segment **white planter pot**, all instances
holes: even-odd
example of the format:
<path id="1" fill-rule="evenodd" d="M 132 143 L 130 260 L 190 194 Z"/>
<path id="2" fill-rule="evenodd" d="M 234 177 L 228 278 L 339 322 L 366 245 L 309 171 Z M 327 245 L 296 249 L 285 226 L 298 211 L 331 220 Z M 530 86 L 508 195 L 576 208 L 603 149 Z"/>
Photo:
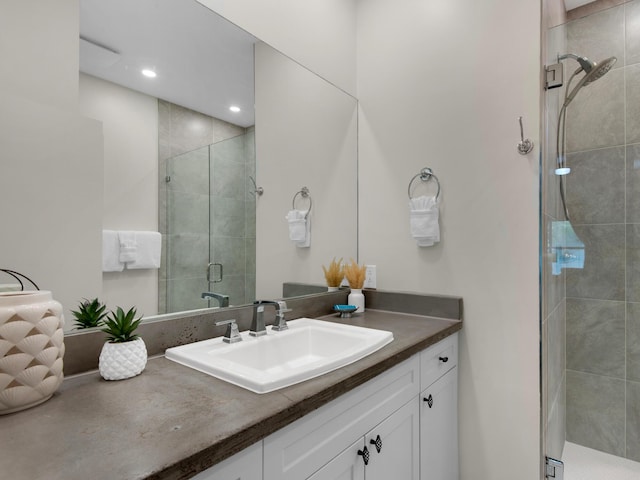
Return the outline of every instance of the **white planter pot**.
<path id="1" fill-rule="evenodd" d="M 104 344 L 99 357 L 99 371 L 102 377 L 106 380 L 121 380 L 136 376 L 144 370 L 147 362 L 147 353 L 146 346 L 141 337 L 133 341 L 120 343 L 114 343 L 108 342 Z"/>
<path id="2" fill-rule="evenodd" d="M 49 399 L 62 383 L 63 377 L 64 333 L 63 329 L 64 321 L 62 305 L 53 299 L 50 291 L 18 291 L 0 293 L 0 414 L 11 413 L 37 405 Z"/>

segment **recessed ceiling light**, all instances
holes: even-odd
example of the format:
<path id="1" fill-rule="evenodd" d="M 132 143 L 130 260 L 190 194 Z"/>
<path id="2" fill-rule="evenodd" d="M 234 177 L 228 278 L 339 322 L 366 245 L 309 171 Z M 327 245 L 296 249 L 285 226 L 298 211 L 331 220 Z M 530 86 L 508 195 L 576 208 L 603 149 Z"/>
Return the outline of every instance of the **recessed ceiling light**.
<path id="1" fill-rule="evenodd" d="M 143 69 L 142 72 L 143 75 L 149 78 L 154 78 L 157 76 L 156 72 L 150 69 Z"/>
<path id="2" fill-rule="evenodd" d="M 235 113 L 237 113 L 241 111 L 240 107 L 236 106 L 233 106 L 229 107 L 229 110 Z"/>

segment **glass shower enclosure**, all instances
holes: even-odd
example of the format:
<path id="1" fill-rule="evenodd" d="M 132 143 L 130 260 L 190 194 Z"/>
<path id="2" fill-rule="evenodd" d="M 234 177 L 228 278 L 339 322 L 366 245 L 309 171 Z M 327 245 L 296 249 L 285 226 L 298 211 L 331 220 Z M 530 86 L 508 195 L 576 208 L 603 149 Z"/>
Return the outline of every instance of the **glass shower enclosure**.
<path id="1" fill-rule="evenodd" d="M 166 163 L 166 236 L 164 270 L 161 274 L 159 311 L 166 313 L 220 306 L 221 300 L 211 297 L 202 298 L 204 292 L 212 292 L 228 297 L 229 305 L 238 305 L 252 302 L 255 296 L 255 188 L 252 180 L 255 176 L 254 132 L 249 132 L 168 159 Z"/>
<path id="2" fill-rule="evenodd" d="M 566 442 L 640 462 L 640 0 L 634 0 L 574 19 L 546 31 L 546 65 L 563 63 L 565 86 L 547 90 L 545 94 L 542 208 L 542 379 L 543 453 L 562 460 Z M 566 81 L 581 65 L 571 57 L 559 62 L 559 57 L 568 53 L 600 62 L 614 55 L 618 60 L 605 75 L 584 87 L 566 108 L 566 158 L 560 160 L 571 172 L 562 179 L 557 172 L 557 127 L 565 96 Z M 558 232 L 568 225 L 560 189 L 562 181 L 574 245 L 583 246 L 583 258 L 575 265 L 564 265 Z"/>

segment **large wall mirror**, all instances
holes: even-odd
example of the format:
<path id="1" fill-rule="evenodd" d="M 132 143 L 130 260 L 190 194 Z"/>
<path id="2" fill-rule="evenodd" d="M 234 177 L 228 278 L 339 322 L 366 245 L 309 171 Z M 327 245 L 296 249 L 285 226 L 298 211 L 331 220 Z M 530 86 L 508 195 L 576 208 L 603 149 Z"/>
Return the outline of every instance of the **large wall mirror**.
<path id="1" fill-rule="evenodd" d="M 103 228 L 110 230 L 160 231 L 163 239 L 161 268 L 103 273 L 102 299 L 109 305 L 135 306 L 146 318 L 159 314 L 250 303 L 255 299 L 281 297 L 283 282 L 323 283 L 322 266 L 334 258 L 357 258 L 357 100 L 194 0 L 80 0 L 80 112 L 103 123 L 105 162 Z M 311 204 L 311 245 L 303 249 L 290 240 L 286 214 L 293 208 L 306 209 Z M 309 192 L 309 199 L 296 196 L 305 186 Z"/>

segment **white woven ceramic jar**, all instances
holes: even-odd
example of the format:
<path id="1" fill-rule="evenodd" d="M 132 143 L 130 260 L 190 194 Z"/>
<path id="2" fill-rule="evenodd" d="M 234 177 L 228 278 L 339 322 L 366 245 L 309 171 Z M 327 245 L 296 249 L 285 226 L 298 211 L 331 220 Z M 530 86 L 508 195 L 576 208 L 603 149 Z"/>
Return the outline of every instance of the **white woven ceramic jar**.
<path id="1" fill-rule="evenodd" d="M 63 379 L 64 334 L 63 329 L 64 324 L 63 309 L 60 303 L 52 299 L 52 293 L 47 291 L 0 292 L 0 414 L 11 413 L 37 405 L 49 399 L 59 387 Z"/>
<path id="2" fill-rule="evenodd" d="M 121 380 L 136 376 L 142 372 L 146 366 L 147 360 L 147 353 L 146 346 L 141 337 L 133 341 L 116 343 L 106 342 L 101 351 L 99 359 L 99 371 L 102 377 L 106 380 Z"/>

